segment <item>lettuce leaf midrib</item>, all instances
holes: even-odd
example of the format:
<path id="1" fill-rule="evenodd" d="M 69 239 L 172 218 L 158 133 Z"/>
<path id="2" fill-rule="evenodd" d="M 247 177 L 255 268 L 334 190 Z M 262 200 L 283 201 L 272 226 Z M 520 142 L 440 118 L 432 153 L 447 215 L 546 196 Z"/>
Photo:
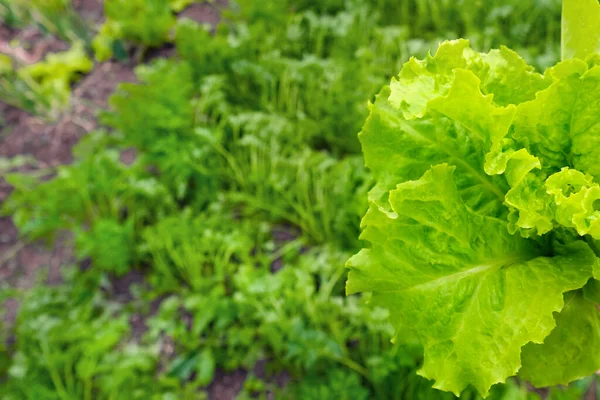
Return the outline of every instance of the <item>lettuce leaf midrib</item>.
<path id="1" fill-rule="evenodd" d="M 522 255 L 496 260 L 492 262 L 484 264 L 479 264 L 473 267 L 464 269 L 449 275 L 445 275 L 434 279 L 396 290 L 379 291 L 382 293 L 397 293 L 442 286 L 469 277 L 480 274 L 486 274 L 499 269 L 508 268 L 514 265 L 518 265 L 536 258 L 524 254 Z"/>
<path id="2" fill-rule="evenodd" d="M 447 147 L 441 146 L 434 141 L 420 134 L 404 120 L 402 120 L 392 114 L 387 110 L 381 109 L 391 121 L 403 129 L 404 132 L 422 141 L 430 144 L 446 153 L 455 162 L 466 169 L 475 177 L 492 193 L 503 203 L 504 199 L 505 193 L 491 181 L 489 175 L 485 174 L 483 167 L 478 171 L 460 156 L 450 151 Z"/>

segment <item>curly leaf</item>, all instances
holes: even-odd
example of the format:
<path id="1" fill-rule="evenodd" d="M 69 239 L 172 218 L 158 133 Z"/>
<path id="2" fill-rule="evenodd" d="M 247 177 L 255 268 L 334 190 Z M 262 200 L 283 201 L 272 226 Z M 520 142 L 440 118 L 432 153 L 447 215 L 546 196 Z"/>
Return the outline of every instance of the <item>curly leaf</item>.
<path id="1" fill-rule="evenodd" d="M 444 95 L 449 91 L 454 79 L 454 70 L 459 69 L 470 70 L 481 80 L 481 89 L 484 94 L 493 94 L 495 103 L 503 106 L 513 104 L 518 104 L 533 99 L 536 92 L 546 87 L 548 83 L 546 78 L 535 72 L 534 68 L 527 65 L 519 55 L 505 47 L 485 53 L 478 53 L 470 48 L 468 40 L 461 39 L 441 43 L 434 57 L 429 55 L 424 61 L 412 58 L 404 65 L 398 77 L 392 80 L 391 87 L 390 104 L 396 108 L 401 110 L 404 117 L 408 120 L 425 116 L 427 112 L 429 101 Z M 508 75 L 511 79 L 507 80 Z"/>
<path id="2" fill-rule="evenodd" d="M 595 66 L 590 69 L 583 60 L 573 60 L 560 63 L 547 71 L 546 75 L 555 81 L 548 87 L 537 93 L 535 100 L 518 105 L 512 136 L 517 146 L 527 148 L 531 154 L 540 158 L 544 169 L 554 173 L 563 167 L 570 165 L 577 169 L 595 176 L 600 176 L 600 166 L 597 162 L 600 156 L 600 119 L 597 112 L 600 102 L 597 94 L 600 89 L 600 67 Z"/>
<path id="3" fill-rule="evenodd" d="M 346 292 L 372 291 L 374 303 L 388 307 L 399 339 L 406 335 L 413 335 L 419 338 L 424 347 L 425 359 L 420 375 L 436 381 L 434 387 L 458 394 L 470 384 L 485 396 L 491 386 L 517 373 L 521 365 L 520 358 L 521 347 L 530 342 L 541 343 L 556 325 L 551 314 L 562 309 L 564 292 L 582 287 L 592 274 L 592 266 L 597 258 L 585 243 L 577 242 L 569 246 L 555 249 L 555 257 L 544 257 L 545 250 L 532 241 L 508 234 L 505 221 L 475 213 L 465 204 L 455 183 L 455 168 L 444 164 L 433 167 L 418 180 L 401 183 L 390 194 L 390 204 L 394 214 L 386 214 L 372 206 L 362 222 L 365 228 L 361 238 L 370 243 L 370 248 L 363 250 L 348 261 L 350 271 Z"/>
<path id="4" fill-rule="evenodd" d="M 509 190 L 505 177 L 486 174 L 484 163 L 509 163 L 501 144 L 513 121 L 517 104 L 534 99 L 536 92 L 547 87 L 552 79 L 538 74 L 515 53 L 505 48 L 482 54 L 473 51 L 466 40 L 442 42 L 436 54 L 421 61 L 412 58 L 389 87 L 384 88 L 370 107 L 370 115 L 360 135 L 366 164 L 374 174 L 376 185 L 368 197 L 382 209 L 389 211 L 387 196 L 397 183 L 419 178 L 430 166 L 444 162 L 456 166 L 456 180 L 463 199 L 474 210 L 498 217 L 505 216 L 508 212 L 503 205 L 505 193 Z M 486 155 L 494 144 L 495 150 L 497 160 L 487 160 Z M 519 89 L 512 89 L 513 82 Z M 508 74 L 512 80 L 505 79 Z"/>
<path id="5" fill-rule="evenodd" d="M 593 176 L 600 176 L 600 127 L 597 111 L 600 104 L 597 94 L 600 89 L 600 66 L 590 66 L 585 62 L 578 59 L 560 63 L 546 72 L 546 77 L 554 82 L 539 93 L 534 100 L 518 105 L 513 124 L 505 137 L 497 135 L 486 158 L 485 171 L 490 174 L 504 174 L 511 188 L 506 194 L 505 203 L 510 207 L 510 232 L 519 232 L 525 237 L 547 234 L 558 224 L 575 229 L 581 235 L 589 233 L 596 237 L 600 234 L 593 226 L 597 218 L 593 205 L 596 189 L 591 188 L 567 199 L 547 192 L 546 181 L 552 174 L 560 174 L 563 186 L 577 185 L 577 177 L 571 173 L 559 172 L 569 166 Z M 575 210 L 574 202 L 581 203 Z"/>
<path id="6" fill-rule="evenodd" d="M 578 234 L 582 236 L 589 234 L 596 239 L 600 239 L 600 210 L 598 210 L 600 201 L 600 185 L 593 182 L 593 178 L 576 170 L 565 168 L 549 177 L 545 183 L 545 186 L 548 194 L 553 195 L 556 207 L 555 216 L 557 222 L 566 227 L 575 228 Z"/>
<path id="7" fill-rule="evenodd" d="M 520 377 L 529 381 L 536 387 L 564 384 L 593 374 L 600 369 L 600 311 L 595 303 L 586 299 L 582 293 L 576 292 L 567 294 L 563 311 L 555 317 L 557 326 L 545 340 L 543 344 L 529 344 L 523 348 L 522 357 L 523 366 L 519 373 Z"/>

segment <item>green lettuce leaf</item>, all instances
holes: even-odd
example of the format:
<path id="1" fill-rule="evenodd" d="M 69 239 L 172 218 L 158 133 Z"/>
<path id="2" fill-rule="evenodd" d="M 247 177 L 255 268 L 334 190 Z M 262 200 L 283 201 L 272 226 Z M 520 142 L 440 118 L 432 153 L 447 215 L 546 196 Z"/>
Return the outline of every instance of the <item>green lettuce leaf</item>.
<path id="1" fill-rule="evenodd" d="M 461 195 L 468 205 L 489 215 L 502 216 L 508 214 L 503 204 L 505 194 L 509 187 L 504 177 L 487 175 L 484 169 L 486 154 L 492 145 L 506 136 L 513 119 L 516 105 L 534 98 L 536 92 L 549 84 L 549 79 L 537 73 L 513 52 L 505 48 L 485 54 L 475 53 L 464 39 L 441 43 L 435 56 L 430 56 L 424 61 L 410 60 L 403 69 L 399 77 L 381 91 L 370 108 L 371 113 L 360 135 L 366 164 L 374 174 L 376 185 L 368 197 L 384 210 L 388 209 L 387 194 L 399 182 L 417 179 L 432 165 L 445 162 L 457 167 L 456 179 Z M 519 89 L 510 92 L 511 81 L 518 85 Z M 498 156 L 506 157 L 500 148 Z M 506 79 L 506 75 L 511 75 L 512 81 Z"/>
<path id="2" fill-rule="evenodd" d="M 510 211 L 510 232 L 519 232 L 525 237 L 547 234 L 557 225 L 576 229 L 579 235 L 590 234 L 598 240 L 600 233 L 596 221 L 600 215 L 593 204 L 600 194 L 592 176 L 600 176 L 600 120 L 597 111 L 600 107 L 600 98 L 596 95 L 600 89 L 600 66 L 589 67 L 585 61 L 571 60 L 558 64 L 547 71 L 545 75 L 548 81 L 553 81 L 548 87 L 538 92 L 535 99 L 518 105 L 512 126 L 504 137 L 497 135 L 490 151 L 486 156 L 486 172 L 493 174 L 505 174 L 511 187 L 506 195 L 505 202 Z M 567 171 L 563 171 L 567 167 L 572 167 Z"/>
<path id="3" fill-rule="evenodd" d="M 348 261 L 347 293 L 373 292 L 373 302 L 389 309 L 397 340 L 419 340 L 424 348 L 424 364 L 419 374 L 436 381 L 434 387 L 457 394 L 471 384 L 485 397 L 492 385 L 518 373 L 521 366 L 521 350 L 529 343 L 542 344 L 556 325 L 554 317 L 564 309 L 563 293 L 581 289 L 592 276 L 599 277 L 600 231 L 600 139 L 599 56 L 560 63 L 539 75 L 513 52 L 505 48 L 485 54 L 475 53 L 464 40 L 441 43 L 437 53 L 422 60 L 411 59 L 388 87 L 384 87 L 370 108 L 370 115 L 359 135 L 367 167 L 373 172 L 375 184 L 369 194 L 369 209 L 362 223 L 365 248 Z M 563 378 L 542 377 L 549 384 L 565 383 Z M 588 283 L 586 298 L 596 296 Z M 600 360 L 589 361 L 600 370 Z"/>
<path id="4" fill-rule="evenodd" d="M 597 371 L 600 364 L 600 311 L 596 303 L 586 299 L 582 293 L 576 292 L 565 295 L 565 306 L 562 312 L 556 316 L 557 326 L 542 344 L 529 344 L 523 348 L 522 357 L 523 365 L 518 375 L 538 387 L 559 384 L 566 384 L 570 382 L 593 374 Z"/>
<path id="5" fill-rule="evenodd" d="M 429 101 L 448 92 L 454 79 L 454 70 L 463 69 L 473 72 L 482 82 L 482 90 L 484 94 L 494 94 L 495 102 L 500 105 L 518 104 L 533 99 L 537 91 L 547 86 L 547 79 L 534 71 L 533 67 L 529 66 L 514 52 L 505 47 L 485 53 L 478 53 L 470 48 L 468 40 L 460 39 L 442 43 L 434 56 L 429 56 L 424 60 L 418 60 L 413 57 L 404 65 L 398 77 L 393 79 L 390 86 L 392 92 L 388 99 L 395 108 L 401 109 L 404 117 L 410 119 L 423 117 L 426 113 Z"/>
<path id="6" fill-rule="evenodd" d="M 600 101 L 597 95 L 600 85 L 600 66 L 590 67 L 582 60 L 570 60 L 558 64 L 546 72 L 546 76 L 554 81 L 549 87 L 537 93 L 535 100 L 519 105 L 512 135 L 517 144 L 528 149 L 532 154 L 543 159 L 543 168 L 552 172 L 568 165 L 596 176 L 600 176 L 600 166 L 597 162 L 600 152 L 600 118 L 597 111 Z"/>
<path id="7" fill-rule="evenodd" d="M 600 238 L 600 210 L 597 209 L 600 198 L 600 185 L 594 182 L 592 176 L 583 174 L 579 171 L 565 167 L 559 172 L 549 177 L 545 182 L 546 192 L 553 197 L 555 205 L 555 218 L 557 222 L 563 226 L 576 229 L 577 233 L 582 236 L 589 234 L 595 238 Z"/>
<path id="8" fill-rule="evenodd" d="M 444 164 L 430 168 L 421 179 L 400 184 L 390 193 L 390 204 L 395 215 L 391 216 L 372 206 L 363 221 L 365 228 L 361 238 L 372 245 L 349 260 L 350 273 L 347 284 L 347 293 L 373 291 L 373 302 L 388 307 L 399 339 L 409 333 L 419 338 L 424 347 L 425 361 L 419 373 L 426 378 L 436 380 L 434 387 L 457 394 L 471 384 L 484 396 L 493 384 L 500 382 L 519 371 L 521 347 L 530 342 L 541 343 L 556 325 L 551 314 L 562 309 L 564 292 L 582 287 L 591 276 L 595 255 L 584 242 L 579 242 L 557 249 L 554 257 L 543 256 L 548 250 L 534 242 L 508 233 L 505 221 L 479 214 L 470 209 L 462 199 L 454 179 L 455 168 Z"/>
<path id="9" fill-rule="evenodd" d="M 600 304 L 600 282 L 596 279 L 590 279 L 583 289 L 583 295 L 585 299 L 592 302 L 596 304 Z M 593 273 L 596 275 L 596 272 Z"/>

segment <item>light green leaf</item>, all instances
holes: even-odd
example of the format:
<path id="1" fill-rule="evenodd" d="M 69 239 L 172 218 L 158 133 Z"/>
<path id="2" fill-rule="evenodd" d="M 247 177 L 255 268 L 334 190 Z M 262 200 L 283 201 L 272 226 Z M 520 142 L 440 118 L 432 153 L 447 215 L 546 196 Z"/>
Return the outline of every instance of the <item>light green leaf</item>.
<path id="1" fill-rule="evenodd" d="M 446 95 L 432 99 L 428 104 L 430 109 L 439 112 L 449 118 L 460 123 L 472 134 L 473 138 L 484 144 L 487 149 L 491 144 L 492 140 L 506 135 L 514 117 L 516 107 L 512 105 L 505 107 L 496 107 L 493 103 L 493 95 L 484 96 L 480 91 L 481 81 L 472 71 L 456 68 L 454 72 L 453 82 Z"/>
<path id="2" fill-rule="evenodd" d="M 424 346 L 425 360 L 420 375 L 436 381 L 435 387 L 458 394 L 470 384 L 485 396 L 490 386 L 516 374 L 521 366 L 521 348 L 528 343 L 542 343 L 556 325 L 552 314 L 563 310 L 563 293 L 583 287 L 600 265 L 595 255 L 600 214 L 599 185 L 595 178 L 600 177 L 600 119 L 596 110 L 600 109 L 600 70 L 598 57 L 561 62 L 540 76 L 511 51 L 502 49 L 485 54 L 474 53 L 465 41 L 443 42 L 435 56 L 409 61 L 393 83 L 381 91 L 360 136 L 366 164 L 373 173 L 376 183 L 369 195 L 370 207 L 363 220 L 363 240 L 370 244 L 349 261 L 348 293 L 373 291 L 373 302 L 389 309 L 397 340 L 419 339 Z"/>
<path id="3" fill-rule="evenodd" d="M 552 175 L 550 186 L 558 184 L 559 175 L 562 187 L 581 186 L 577 181 L 579 175 L 589 174 L 593 176 L 600 176 L 600 123 L 597 111 L 600 101 L 597 94 L 600 89 L 600 67 L 595 66 L 590 69 L 583 60 L 571 60 L 558 64 L 546 72 L 546 77 L 554 83 L 537 94 L 536 99 L 519 105 L 509 135 L 503 138 L 497 137 L 486 157 L 486 172 L 491 174 L 504 173 L 511 188 L 506 195 L 505 201 L 511 211 L 509 228 L 511 232 L 519 232 L 526 237 L 546 234 L 557 224 L 573 228 L 581 235 L 589 233 L 596 237 L 600 234 L 595 222 L 600 214 L 595 213 L 594 202 L 598 193 L 588 177 L 587 189 L 576 195 L 570 195 L 568 199 L 557 192 L 549 193 L 546 181 Z M 569 166 L 581 171 L 561 172 L 563 168 Z"/>
<path id="4" fill-rule="evenodd" d="M 502 204 L 507 186 L 504 178 L 487 176 L 483 170 L 484 158 L 484 144 L 466 128 L 438 112 L 433 112 L 431 118 L 406 121 L 398 110 L 394 109 L 387 100 L 387 96 L 390 92 L 389 88 L 385 88 L 371 107 L 371 113 L 363 130 L 359 135 L 363 148 L 366 164 L 373 173 L 377 183 L 369 195 L 370 199 L 383 209 L 389 209 L 387 198 L 389 191 L 395 187 L 397 183 L 417 179 L 432 165 L 446 162 L 457 167 L 457 182 L 460 190 L 474 209 L 487 209 L 489 213 L 501 215 L 505 211 Z"/>
<path id="5" fill-rule="evenodd" d="M 589 55 L 593 53 L 600 53 L 600 5 L 597 0 L 563 0 L 562 30 L 561 47 L 561 60 L 576 58 L 584 59 Z"/>
<path id="6" fill-rule="evenodd" d="M 7 74 L 14 71 L 13 62 L 12 58 L 7 55 L 3 54 L 0 54 L 0 76 Z"/>
<path id="7" fill-rule="evenodd" d="M 523 348 L 522 357 L 523 366 L 519 373 L 520 377 L 529 381 L 536 387 L 564 384 L 593 374 L 600 369 L 600 311 L 595 303 L 586 299 L 580 291 L 565 295 L 565 306 L 562 312 L 556 315 L 557 326 L 545 340 L 543 344 L 529 344 Z"/>
<path id="8" fill-rule="evenodd" d="M 600 166 L 597 162 L 600 156 L 600 118 L 597 111 L 600 106 L 600 99 L 597 94 L 600 89 L 600 67 L 596 66 L 589 69 L 586 63 L 580 60 L 572 60 L 561 63 L 547 71 L 546 75 L 554 81 L 549 87 L 539 92 L 534 100 L 518 106 L 512 137 L 519 148 L 527 148 L 530 153 L 540 159 L 545 170 L 556 172 L 567 165 L 595 176 L 600 176 Z"/>
<path id="9" fill-rule="evenodd" d="M 481 89 L 484 94 L 494 94 L 494 103 L 502 106 L 517 105 L 534 99 L 537 92 L 547 87 L 552 82 L 549 78 L 538 73 L 535 68 L 527 64 L 524 59 L 515 52 L 502 45 L 498 50 L 494 49 L 487 53 L 480 53 L 484 68 L 477 74 L 483 83 Z"/>
<path id="10" fill-rule="evenodd" d="M 548 82 L 546 78 L 535 72 L 534 68 L 527 65 L 519 55 L 505 47 L 485 53 L 478 53 L 471 49 L 467 40 L 461 39 L 441 43 L 434 57 L 429 55 L 424 61 L 412 58 L 404 65 L 398 77 L 392 80 L 389 101 L 394 108 L 401 110 L 404 117 L 409 120 L 426 116 L 429 101 L 444 95 L 449 91 L 453 81 L 455 69 L 462 69 L 472 71 L 481 81 L 481 89 L 484 94 L 494 94 L 494 99 L 497 104 L 504 106 L 521 103 L 533 99 L 536 92 L 547 86 Z M 511 79 L 507 80 L 508 75 Z"/>
<path id="11" fill-rule="evenodd" d="M 502 141 L 507 134 L 515 114 L 515 104 L 534 99 L 535 92 L 546 87 L 552 80 L 536 73 L 515 53 L 505 48 L 485 54 L 475 53 L 464 39 L 441 44 L 436 54 L 421 61 L 413 59 L 406 64 L 397 79 L 393 80 L 390 87 L 384 88 L 370 107 L 371 113 L 359 137 L 362 143 L 366 164 L 374 174 L 376 185 L 370 194 L 370 200 L 388 212 L 387 196 L 397 183 L 417 179 L 432 165 L 446 162 L 456 167 L 456 180 L 462 197 L 472 209 L 494 216 L 506 216 L 507 210 L 503 206 L 504 196 L 509 187 L 504 177 L 487 175 L 484 168 L 486 154 L 495 143 L 497 157 L 507 158 L 496 162 L 507 164 L 510 156 L 503 153 Z M 519 86 L 511 90 L 512 82 Z M 506 74 L 510 74 L 511 81 L 506 80 Z"/>
<path id="12" fill-rule="evenodd" d="M 36 94 L 47 101 L 54 113 L 64 110 L 69 104 L 71 97 L 71 90 L 70 85 L 82 76 L 80 75 L 91 71 L 94 65 L 91 59 L 87 56 L 84 42 L 75 42 L 68 51 L 59 53 L 51 53 L 46 56 L 45 60 L 24 67 L 17 70 L 18 77 L 26 82 Z"/>
<path id="13" fill-rule="evenodd" d="M 508 229 L 511 234 L 518 232 L 524 237 L 531 237 L 535 235 L 543 235 L 551 231 L 554 225 L 554 210 L 551 196 L 547 194 L 544 184 L 546 175 L 537 169 L 522 175 L 521 179 L 517 180 L 512 189 L 506 194 L 505 203 L 511 210 Z M 515 168 L 522 167 L 523 162 L 515 164 Z M 507 175 L 512 171 L 507 170 Z M 532 163 L 526 165 L 532 166 Z M 536 167 L 541 164 L 537 163 Z"/>
<path id="14" fill-rule="evenodd" d="M 205 386 L 209 384 L 213 380 L 215 372 L 215 362 L 213 354 L 211 348 L 205 348 L 200 354 L 198 359 L 197 368 L 196 370 L 197 374 L 196 380 L 201 386 Z"/>
<path id="15" fill-rule="evenodd" d="M 364 231 L 361 238 L 370 243 L 370 247 L 361 251 L 347 262 L 350 272 L 347 284 L 347 293 L 373 291 L 373 303 L 388 307 L 399 340 L 406 336 L 417 336 L 424 346 L 425 358 L 420 375 L 436 381 L 434 387 L 458 394 L 470 384 L 485 396 L 491 386 L 517 373 L 521 365 L 520 348 L 529 342 L 541 343 L 556 325 L 551 313 L 562 310 L 564 292 L 582 287 L 592 274 L 592 265 L 597 259 L 587 245 L 581 241 L 554 249 L 554 257 L 544 257 L 547 250 L 533 241 L 508 234 L 505 221 L 476 213 L 466 205 L 455 182 L 455 168 L 444 164 L 433 167 L 420 179 L 399 184 L 388 196 L 392 211 L 386 214 L 373 204 L 363 221 Z"/>
<path id="16" fill-rule="evenodd" d="M 554 203 L 556 207 L 555 214 L 556 221 L 563 226 L 568 227 L 575 228 L 578 234 L 582 236 L 589 234 L 596 239 L 600 239 L 600 209 L 597 209 L 600 202 L 600 185 L 594 182 L 592 177 L 574 169 L 564 168 L 559 172 L 554 174 L 547 179 L 545 183 L 546 190 L 548 194 L 553 196 Z"/>

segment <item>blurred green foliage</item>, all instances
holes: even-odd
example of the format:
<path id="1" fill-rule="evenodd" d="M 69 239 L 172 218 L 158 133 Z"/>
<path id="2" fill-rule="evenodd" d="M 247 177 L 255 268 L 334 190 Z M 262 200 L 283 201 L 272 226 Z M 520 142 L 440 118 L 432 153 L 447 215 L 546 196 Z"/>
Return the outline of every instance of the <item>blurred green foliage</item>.
<path id="1" fill-rule="evenodd" d="M 92 32 L 86 26 L 84 21 L 75 10 L 71 0 L 0 0 L 0 20 L 8 26 L 15 28 L 20 28 L 33 24 L 46 33 L 53 34 L 68 42 L 88 41 Z"/>
<path id="2" fill-rule="evenodd" d="M 123 46 L 121 40 L 130 40 L 149 47 L 156 47 L 168 40 L 169 31 L 175 23 L 175 18 L 169 6 L 169 0 L 105 0 L 104 5 L 106 19 L 97 36 L 93 39 L 92 46 L 99 61 L 104 61 L 112 57 L 114 53 L 119 51 L 118 46 Z"/>
<path id="3" fill-rule="evenodd" d="M 93 67 L 93 62 L 88 58 L 82 42 L 75 42 L 67 52 L 48 54 L 44 60 L 31 65 L 19 66 L 7 55 L 0 54 L 0 100 L 12 105 L 23 109 L 35 115 L 43 116 L 50 120 L 56 119 L 59 114 L 69 108 L 71 99 L 71 84 L 77 80 L 81 75 L 90 71 Z"/>

